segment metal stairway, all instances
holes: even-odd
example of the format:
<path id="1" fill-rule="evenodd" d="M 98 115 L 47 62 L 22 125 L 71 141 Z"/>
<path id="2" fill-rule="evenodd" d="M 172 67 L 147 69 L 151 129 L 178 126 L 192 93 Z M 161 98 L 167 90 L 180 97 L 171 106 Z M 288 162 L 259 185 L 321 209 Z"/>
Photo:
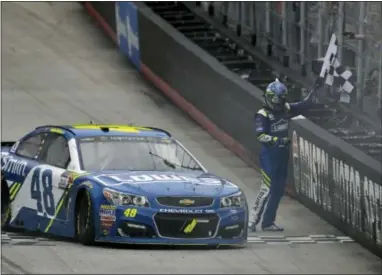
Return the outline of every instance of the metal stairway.
<path id="1" fill-rule="evenodd" d="M 272 67 L 262 61 L 258 60 L 234 41 L 222 35 L 219 31 L 197 16 L 184 5 L 180 2 L 172 2 L 165 1 L 161 2 L 145 2 L 154 12 L 165 20 L 181 33 L 207 52 L 232 71 L 262 90 L 278 76 L 287 86 L 291 95 L 290 101 L 300 100 L 303 93 L 304 87 L 293 81 L 277 74 Z M 381 162 L 382 160 L 382 151 L 381 134 L 363 124 L 352 116 L 351 113 L 345 113 L 335 106 L 336 103 L 328 104 L 316 103 L 313 108 L 303 115 L 321 127 L 325 129 L 368 154 Z"/>

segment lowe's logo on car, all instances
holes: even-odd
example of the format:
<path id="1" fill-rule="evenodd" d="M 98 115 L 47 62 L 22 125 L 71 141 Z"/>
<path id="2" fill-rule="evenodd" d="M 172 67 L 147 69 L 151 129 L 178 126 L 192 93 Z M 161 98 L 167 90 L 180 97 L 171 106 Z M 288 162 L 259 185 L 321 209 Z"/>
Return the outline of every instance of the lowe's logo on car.
<path id="1" fill-rule="evenodd" d="M 220 179 L 214 178 L 200 178 L 190 177 L 182 175 L 170 174 L 136 174 L 132 175 L 120 174 L 115 174 L 111 175 L 101 175 L 94 177 L 106 185 L 134 184 L 138 184 L 158 182 L 187 182 L 206 185 L 221 185 L 222 183 Z M 106 183 L 107 179 L 112 179 L 117 182 L 113 184 Z"/>
<path id="2" fill-rule="evenodd" d="M 183 182 L 192 182 L 197 183 L 210 184 L 214 185 L 217 184 L 221 185 L 221 181 L 219 179 L 209 178 L 195 178 L 179 175 L 158 175 L 153 174 L 149 175 L 133 175 L 129 177 L 135 182 L 146 182 L 161 181 L 172 182 L 176 181 Z"/>
<path id="3" fill-rule="evenodd" d="M 139 41 L 138 20 L 138 16 L 137 9 L 133 2 L 124 2 L 116 1 L 116 21 L 117 37 L 120 49 L 123 54 L 127 56 L 134 65 L 140 70 L 140 58 Z"/>

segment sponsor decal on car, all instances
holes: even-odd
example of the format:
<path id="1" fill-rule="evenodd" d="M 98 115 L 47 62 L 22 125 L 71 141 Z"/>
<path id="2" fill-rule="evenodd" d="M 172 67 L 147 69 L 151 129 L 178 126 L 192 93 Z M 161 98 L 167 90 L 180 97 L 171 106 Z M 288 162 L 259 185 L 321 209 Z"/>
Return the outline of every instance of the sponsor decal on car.
<path id="1" fill-rule="evenodd" d="M 105 228 L 101 231 L 103 236 L 106 236 L 110 234 L 110 230 L 109 230 Z"/>
<path id="2" fill-rule="evenodd" d="M 115 221 L 116 219 L 116 206 L 110 205 L 102 205 L 101 204 L 99 213 L 100 217 L 100 220 L 103 221 Z"/>
<path id="3" fill-rule="evenodd" d="M 100 221 L 103 222 L 107 223 L 111 222 L 111 223 L 115 221 L 116 220 L 116 216 L 114 215 L 100 215 Z"/>
<path id="4" fill-rule="evenodd" d="M 106 220 L 102 221 L 101 219 L 100 224 L 100 228 L 103 235 L 106 236 L 110 234 L 110 231 L 114 224 L 114 221 L 104 221 Z"/>
<path id="5" fill-rule="evenodd" d="M 115 210 L 116 208 L 116 206 L 114 205 L 104 205 L 106 204 L 102 205 L 101 204 L 100 209 L 111 210 Z"/>
<path id="6" fill-rule="evenodd" d="M 165 213 L 182 214 L 192 214 L 209 213 L 214 213 L 214 210 L 195 209 L 179 209 L 170 208 L 166 209 L 159 209 L 159 212 L 161 213 Z"/>
<path id="7" fill-rule="evenodd" d="M 10 156 L 4 156 L 6 157 L 2 157 L 1 166 L 1 170 L 6 173 L 9 173 L 14 174 L 18 176 L 25 177 L 26 175 L 26 171 L 28 163 L 25 161 L 18 160 L 13 158 Z"/>
<path id="8" fill-rule="evenodd" d="M 211 209 L 207 209 L 203 211 L 206 213 L 215 213 L 215 210 Z"/>
<path id="9" fill-rule="evenodd" d="M 17 149 L 20 142 L 18 141 L 16 141 L 13 145 L 10 150 L 11 153 L 15 153 Z"/>
<path id="10" fill-rule="evenodd" d="M 100 216 L 115 216 L 115 210 L 107 209 L 100 209 Z"/>
<path id="11" fill-rule="evenodd" d="M 225 184 L 228 187 L 232 187 L 236 186 L 227 181 L 224 181 L 218 178 L 210 177 L 192 177 L 183 175 L 179 175 L 174 173 L 175 174 L 114 174 L 100 175 L 93 177 L 99 181 L 103 184 L 108 186 L 112 185 L 131 184 L 159 183 L 180 182 L 186 182 L 198 184 L 202 185 L 212 185 L 212 186 Z M 114 183 L 109 180 L 114 180 Z"/>
<path id="12" fill-rule="evenodd" d="M 194 200 L 188 199 L 183 199 L 179 201 L 179 205 L 180 204 L 187 206 L 193 205 L 195 202 Z"/>
<path id="13" fill-rule="evenodd" d="M 58 187 L 61 189 L 66 189 L 70 187 L 70 186 L 73 182 L 73 177 L 69 174 L 64 173 L 63 176 L 62 174 L 58 185 Z"/>
<path id="14" fill-rule="evenodd" d="M 105 205 L 105 204 L 100 206 L 99 214 L 100 218 L 100 226 L 102 234 L 105 236 L 109 234 L 110 234 L 110 230 L 113 226 L 115 221 L 116 221 L 116 206 L 112 205 Z"/>
<path id="15" fill-rule="evenodd" d="M 134 218 L 135 218 L 138 212 L 139 211 L 135 208 L 127 208 L 124 212 L 125 217 Z"/>

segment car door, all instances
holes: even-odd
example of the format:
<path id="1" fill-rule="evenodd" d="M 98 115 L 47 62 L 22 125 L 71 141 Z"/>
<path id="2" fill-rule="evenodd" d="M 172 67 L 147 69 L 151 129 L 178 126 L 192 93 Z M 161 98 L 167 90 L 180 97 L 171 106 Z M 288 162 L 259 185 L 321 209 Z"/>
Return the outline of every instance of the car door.
<path id="1" fill-rule="evenodd" d="M 70 153 L 68 143 L 68 141 L 62 133 L 49 132 L 45 140 L 40 157 L 41 166 L 38 167 L 39 171 L 35 174 L 39 176 L 38 180 L 32 181 L 31 192 L 31 197 L 35 199 L 37 204 L 37 212 L 40 219 L 40 229 L 43 231 L 48 231 L 53 223 L 66 223 L 65 206 L 62 202 L 67 191 L 66 187 L 70 184 L 70 176 L 67 171 L 67 168 L 70 162 Z"/>
<path id="2" fill-rule="evenodd" d="M 38 222 L 34 219 L 35 215 L 35 209 L 30 198 L 30 184 L 34 170 L 39 164 L 38 160 L 41 149 L 46 133 L 42 132 L 33 132 L 20 140 L 10 151 L 10 152 L 2 156 L 2 171 L 9 187 L 10 199 L 12 204 L 11 213 L 12 213 L 10 223 L 12 226 L 25 228 L 28 229 L 34 229 Z"/>

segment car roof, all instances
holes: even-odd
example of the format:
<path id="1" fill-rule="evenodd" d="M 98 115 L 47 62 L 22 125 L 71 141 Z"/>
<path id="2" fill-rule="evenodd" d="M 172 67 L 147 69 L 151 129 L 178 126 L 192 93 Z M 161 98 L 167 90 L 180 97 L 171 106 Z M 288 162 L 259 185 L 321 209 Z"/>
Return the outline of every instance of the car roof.
<path id="1" fill-rule="evenodd" d="M 74 124 L 72 125 L 49 125 L 37 127 L 36 129 L 49 127 L 54 129 L 55 128 L 67 131 L 76 136 L 77 137 L 84 137 L 105 136 L 109 135 L 128 136 L 158 137 L 166 138 L 171 137 L 170 133 L 162 129 L 153 127 L 146 127 L 130 125 L 108 124 Z"/>

